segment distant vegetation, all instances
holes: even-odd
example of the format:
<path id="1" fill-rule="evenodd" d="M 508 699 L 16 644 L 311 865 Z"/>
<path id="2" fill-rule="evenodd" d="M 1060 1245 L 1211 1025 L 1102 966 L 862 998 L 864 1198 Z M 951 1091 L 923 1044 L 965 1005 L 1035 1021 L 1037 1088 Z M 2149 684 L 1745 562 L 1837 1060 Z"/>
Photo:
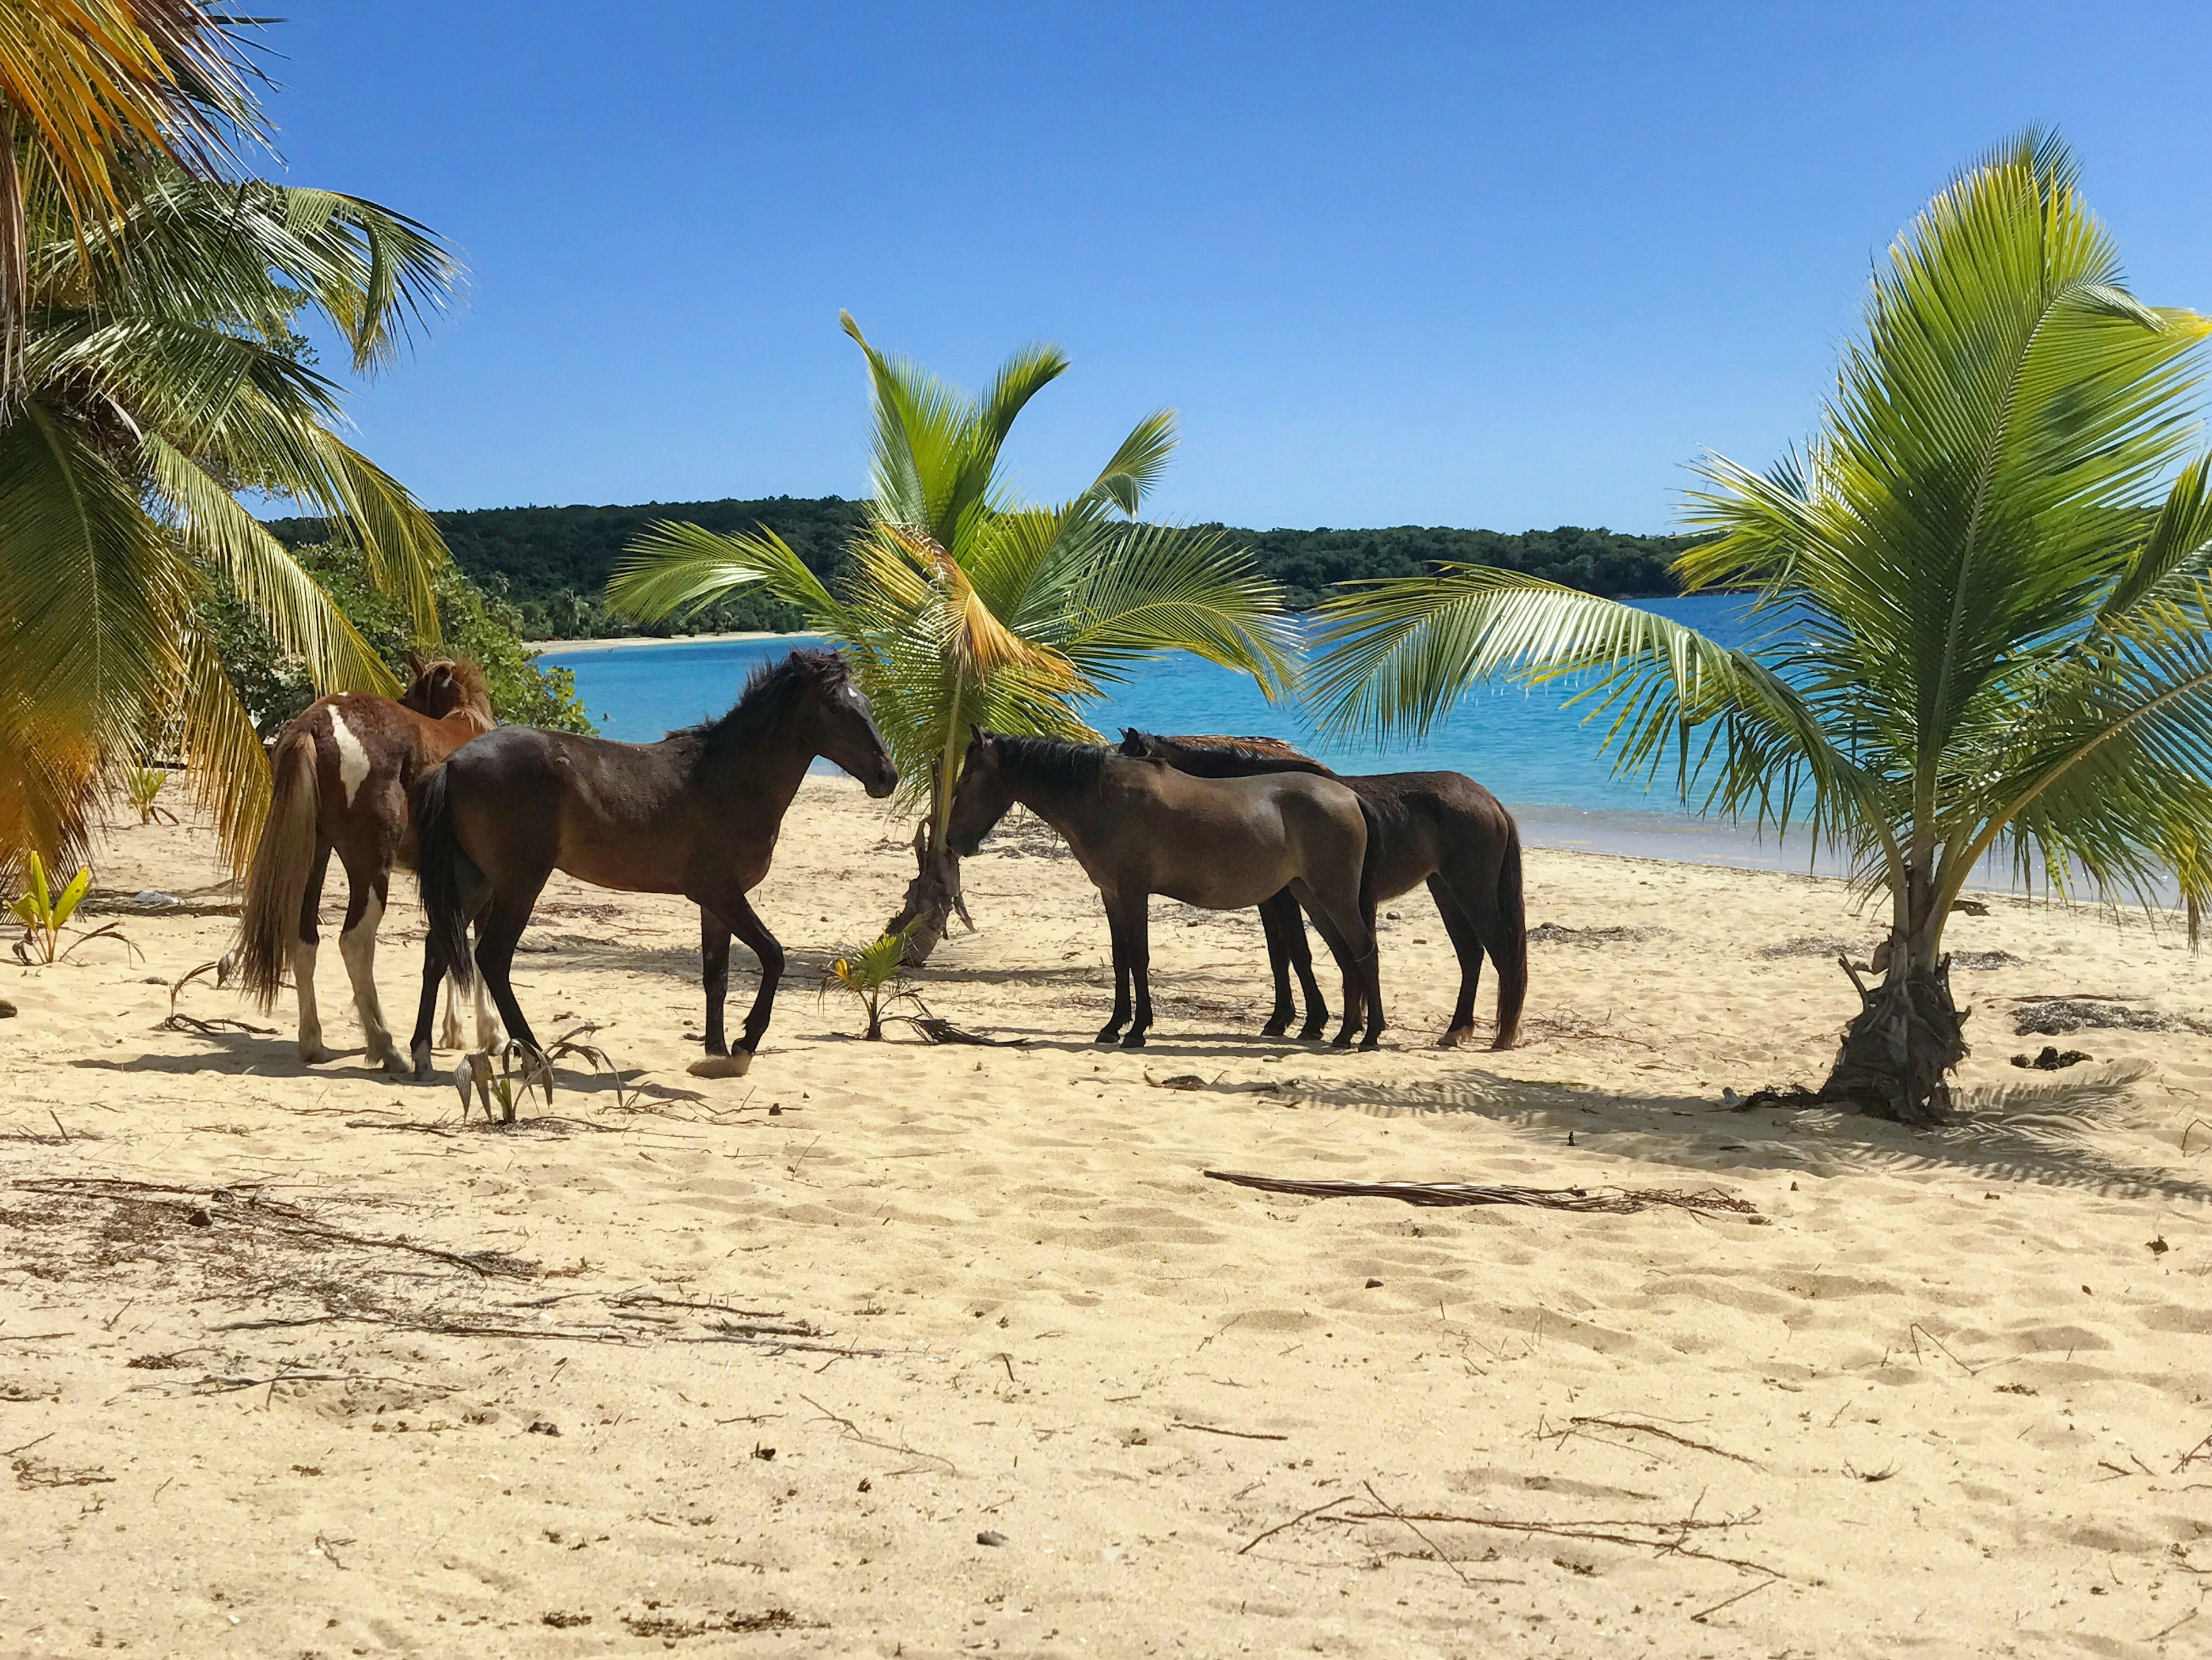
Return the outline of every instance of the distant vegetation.
<path id="1" fill-rule="evenodd" d="M 605 507 L 517 508 L 434 514 L 456 561 L 480 584 L 501 578 L 530 639 L 578 639 L 635 632 L 669 634 L 744 629 L 793 630 L 805 626 L 797 611 L 759 589 L 742 590 L 695 617 L 672 619 L 643 628 L 608 617 L 602 598 L 620 552 L 640 533 L 662 520 L 696 524 L 719 535 L 744 535 L 763 525 L 782 538 L 820 575 L 841 573 L 849 538 L 865 522 L 865 503 L 832 496 Z M 1439 561 L 1492 564 L 1610 598 L 1662 597 L 1680 592 L 1668 567 L 1693 538 L 1635 535 L 1570 526 L 1516 534 L 1439 527 L 1257 531 L 1208 526 L 1254 552 L 1264 574 L 1283 586 L 1288 604 L 1300 611 L 1320 604 L 1331 583 L 1362 578 L 1417 576 Z M 280 541 L 296 547 L 325 539 L 319 520 L 279 520 L 270 526 Z"/>

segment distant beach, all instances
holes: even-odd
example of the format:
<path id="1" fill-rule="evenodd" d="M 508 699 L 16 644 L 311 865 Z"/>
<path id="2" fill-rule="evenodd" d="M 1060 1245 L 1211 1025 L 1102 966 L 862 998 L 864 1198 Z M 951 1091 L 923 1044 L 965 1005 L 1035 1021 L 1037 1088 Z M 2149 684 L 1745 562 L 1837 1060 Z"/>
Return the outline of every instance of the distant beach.
<path id="1" fill-rule="evenodd" d="M 542 654 L 569 654 L 634 647 L 759 642 L 808 636 L 784 635 L 771 631 L 732 631 L 665 636 L 628 635 L 579 640 L 554 640 L 524 642 L 525 649 Z"/>

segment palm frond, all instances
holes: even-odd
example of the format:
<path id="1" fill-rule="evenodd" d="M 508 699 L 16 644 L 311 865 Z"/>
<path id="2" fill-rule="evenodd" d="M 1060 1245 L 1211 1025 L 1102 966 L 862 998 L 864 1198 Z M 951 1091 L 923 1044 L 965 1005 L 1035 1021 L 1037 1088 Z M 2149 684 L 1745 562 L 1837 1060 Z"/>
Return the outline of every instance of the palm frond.
<path id="1" fill-rule="evenodd" d="M 683 521 L 659 521 L 633 540 L 618 561 L 607 590 L 607 605 L 615 614 L 651 623 L 708 605 L 735 591 L 756 586 L 803 612 L 814 629 L 842 638 L 849 625 L 842 605 L 793 549 L 776 533 L 762 526 L 757 534 L 720 535 Z"/>

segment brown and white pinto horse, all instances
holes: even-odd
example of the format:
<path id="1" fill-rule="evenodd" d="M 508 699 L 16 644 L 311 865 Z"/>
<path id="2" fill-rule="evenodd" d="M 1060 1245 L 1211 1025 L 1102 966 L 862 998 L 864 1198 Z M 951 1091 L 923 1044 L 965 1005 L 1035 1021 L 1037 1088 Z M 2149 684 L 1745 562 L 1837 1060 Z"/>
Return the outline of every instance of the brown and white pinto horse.
<path id="1" fill-rule="evenodd" d="M 399 699 L 348 692 L 320 698 L 289 725 L 272 747 L 274 791 L 270 809 L 246 876 L 240 962 L 243 989 L 265 1009 L 274 1002 L 289 965 L 299 995 L 299 1057 L 310 1064 L 333 1057 L 324 1039 L 313 989 L 320 897 L 328 861 L 335 848 L 349 878 L 349 898 L 339 941 L 372 1064 L 400 1073 L 409 1069 L 385 1021 L 374 978 L 375 936 L 387 904 L 390 871 L 416 863 L 416 837 L 409 807 L 409 790 L 422 774 L 496 724 L 481 668 L 470 660 L 425 661 L 409 653 L 415 679 Z M 477 998 L 477 1039 L 487 1049 L 497 1040 L 491 1014 L 480 990 Z M 444 1035 L 450 1048 L 460 1042 L 457 1012 L 449 1002 Z"/>

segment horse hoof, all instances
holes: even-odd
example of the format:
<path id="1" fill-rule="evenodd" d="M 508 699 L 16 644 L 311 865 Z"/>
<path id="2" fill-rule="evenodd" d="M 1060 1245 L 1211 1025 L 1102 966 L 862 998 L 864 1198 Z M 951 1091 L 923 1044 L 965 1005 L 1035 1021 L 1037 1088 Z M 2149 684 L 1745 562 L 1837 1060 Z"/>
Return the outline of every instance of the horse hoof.
<path id="1" fill-rule="evenodd" d="M 1121 1047 L 1128 1049 L 1139 1049 L 1146 1047 L 1146 1040 L 1145 1033 L 1133 1031 L 1121 1039 Z"/>
<path id="2" fill-rule="evenodd" d="M 1378 1037 L 1368 1037 L 1362 1040 L 1358 1046 L 1358 1052 L 1364 1053 L 1378 1051 L 1381 1046 Z"/>
<path id="3" fill-rule="evenodd" d="M 1438 1038 L 1436 1047 L 1447 1049 L 1459 1048 L 1472 1033 L 1472 1027 L 1458 1026 L 1449 1030 Z"/>
<path id="4" fill-rule="evenodd" d="M 704 1078 L 742 1077 L 747 1073 L 754 1058 L 752 1052 L 741 1048 L 727 1055 L 704 1056 L 690 1064 L 687 1069 L 690 1075 Z"/>
<path id="5" fill-rule="evenodd" d="M 1340 1033 L 1330 1041 L 1330 1048 L 1336 1049 L 1349 1049 L 1352 1044 L 1352 1036 L 1348 1033 Z"/>
<path id="6" fill-rule="evenodd" d="M 1279 1020 L 1272 1020 L 1263 1026 L 1261 1036 L 1268 1037 L 1279 1037 L 1285 1035 L 1288 1030 L 1289 1022 L 1286 1018 Z"/>
<path id="7" fill-rule="evenodd" d="M 299 1048 L 298 1057 L 301 1064 L 311 1066 L 321 1064 L 337 1058 L 337 1052 L 319 1045 L 303 1045 Z"/>
<path id="8" fill-rule="evenodd" d="M 431 1076 L 434 1065 L 432 1047 L 427 1041 L 415 1045 L 413 1052 L 413 1078 L 416 1082 L 427 1081 Z"/>
<path id="9" fill-rule="evenodd" d="M 1121 1041 L 1121 1031 L 1118 1025 L 1110 1025 L 1100 1031 L 1094 1042 L 1102 1044 L 1113 1044 Z"/>

